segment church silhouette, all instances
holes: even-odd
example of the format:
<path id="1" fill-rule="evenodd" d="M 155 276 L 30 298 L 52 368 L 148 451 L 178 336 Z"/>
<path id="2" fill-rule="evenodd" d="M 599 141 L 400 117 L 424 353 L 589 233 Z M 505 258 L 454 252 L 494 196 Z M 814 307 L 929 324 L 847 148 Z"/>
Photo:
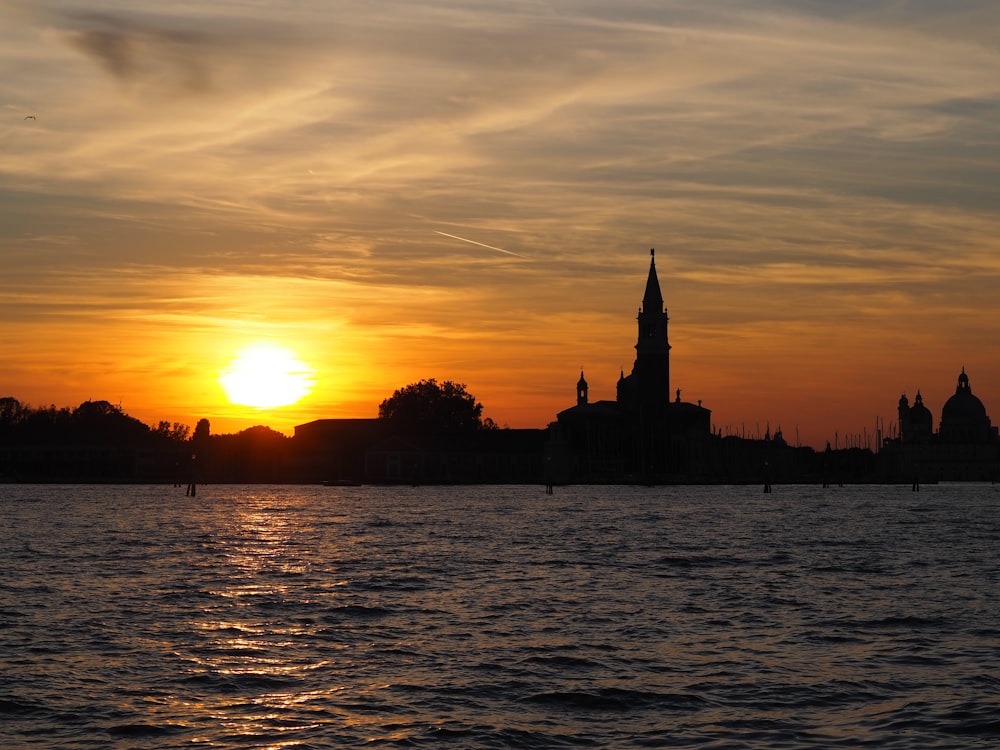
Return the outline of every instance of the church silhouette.
<path id="1" fill-rule="evenodd" d="M 973 394 L 969 377 L 963 367 L 958 377 L 955 392 L 942 407 L 939 429 L 934 433 L 934 417 L 918 389 L 912 407 L 904 393 L 898 401 L 898 436 L 885 441 L 880 453 L 883 463 L 901 477 L 912 477 L 913 482 L 956 481 L 996 481 L 1000 472 L 1000 438 L 997 427 L 993 425 L 981 400 Z"/>
<path id="2" fill-rule="evenodd" d="M 630 481 L 654 483 L 688 480 L 707 472 L 711 437 L 711 411 L 700 404 L 682 402 L 680 388 L 671 397 L 668 317 L 655 266 L 655 250 L 651 249 L 649 269 L 641 305 L 637 318 L 636 357 L 630 374 L 621 373 L 617 383 L 615 400 L 590 402 L 588 384 L 582 371 L 576 387 L 576 405 L 558 413 L 556 422 L 550 428 L 550 457 L 558 478 L 571 482 Z"/>
<path id="3" fill-rule="evenodd" d="M 549 483 L 761 483 L 769 489 L 771 482 L 870 482 L 995 481 L 1000 475 L 1000 438 L 981 401 L 973 393 L 965 369 L 959 376 L 956 391 L 943 407 L 939 431 L 933 431 L 933 417 L 919 392 L 912 407 L 904 394 L 898 405 L 898 436 L 877 438 L 873 446 L 856 442 L 818 452 L 807 446 L 789 446 L 779 430 L 755 437 L 713 434 L 710 409 L 681 400 L 680 388 L 671 394 L 668 319 L 655 264 L 655 251 L 651 249 L 649 268 L 637 323 L 635 362 L 629 375 L 621 371 L 614 400 L 590 401 L 588 382 L 582 370 L 576 385 L 576 404 L 559 412 L 548 430 L 545 463 Z"/>

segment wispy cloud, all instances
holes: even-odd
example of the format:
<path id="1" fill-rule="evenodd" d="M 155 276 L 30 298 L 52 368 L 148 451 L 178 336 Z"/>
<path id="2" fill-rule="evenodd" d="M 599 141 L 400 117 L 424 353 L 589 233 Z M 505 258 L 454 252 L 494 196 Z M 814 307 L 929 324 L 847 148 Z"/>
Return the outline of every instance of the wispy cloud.
<path id="1" fill-rule="evenodd" d="M 22 338 L 61 301 L 84 310 L 112 304 L 102 286 L 75 285 L 70 299 L 57 292 L 77 274 L 137 284 L 123 269 L 156 268 L 155 279 L 194 287 L 192 278 L 226 279 L 207 304 L 222 318 L 264 319 L 286 282 L 255 295 L 252 287 L 273 274 L 330 292 L 304 295 L 316 308 L 284 309 L 285 320 L 349 321 L 391 335 L 367 301 L 394 297 L 411 303 L 410 323 L 430 337 L 479 348 L 523 319 L 554 326 L 552 355 L 578 366 L 584 338 L 609 371 L 628 364 L 638 256 L 655 245 L 676 331 L 744 331 L 759 344 L 770 328 L 774 348 L 783 335 L 800 351 L 827 346 L 830 320 L 850 320 L 856 334 L 877 325 L 879 341 L 910 340 L 918 320 L 922 339 L 948 350 L 958 345 L 946 327 L 978 316 L 997 281 L 1000 191 L 999 52 L 992 37 L 1000 22 L 1000 6 L 991 2 L 646 2 L 457 3 L 453 2 L 237 2 L 191 5 L 50 0 L 2 6 L 13 22 L 0 30 L 0 254 L 7 264 L 0 293 L 20 299 L 16 315 Z M 597 313 L 586 332 L 571 327 L 584 302 Z M 480 375 L 504 393 L 503 377 L 480 363 Z M 157 317 L 156 291 L 132 302 Z M 974 327 L 995 342 L 993 324 L 980 315 Z M 531 263 L 497 263 L 497 253 L 530 258 Z M 493 253 L 463 253 L 461 243 L 480 245 Z M 983 343 L 992 364 L 1000 369 L 1000 352 Z M 554 378 L 559 366 L 527 362 Z M 547 393 L 561 397 L 563 384 L 552 379 Z"/>

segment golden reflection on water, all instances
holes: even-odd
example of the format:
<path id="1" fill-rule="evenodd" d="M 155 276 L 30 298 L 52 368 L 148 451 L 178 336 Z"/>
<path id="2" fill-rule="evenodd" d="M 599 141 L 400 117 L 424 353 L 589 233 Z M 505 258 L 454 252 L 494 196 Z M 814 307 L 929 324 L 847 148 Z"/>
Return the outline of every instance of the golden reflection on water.
<path id="1" fill-rule="evenodd" d="M 238 570 L 247 575 L 251 575 L 270 569 L 282 573 L 303 573 L 306 569 L 303 563 L 290 554 L 293 548 L 293 534 L 300 529 L 287 515 L 294 510 L 285 506 L 280 513 L 275 507 L 272 499 L 266 508 L 248 507 L 240 501 L 233 505 L 235 513 L 228 536 L 222 538 L 231 544 L 225 555 Z"/>
<path id="2" fill-rule="evenodd" d="M 283 605 L 287 599 L 294 608 L 304 604 L 301 580 L 311 569 L 310 557 L 318 552 L 300 538 L 305 530 L 294 500 L 270 496 L 266 500 L 250 497 L 233 502 L 219 518 L 212 538 L 219 564 L 211 569 L 212 584 L 203 591 L 213 598 L 189 624 L 193 631 L 195 646 L 186 660 L 193 674 L 220 678 L 222 688 L 216 694 L 210 682 L 200 708 L 213 724 L 233 736 L 252 738 L 262 743 L 253 746 L 275 750 L 301 744 L 301 738 L 272 741 L 273 735 L 290 735 L 316 729 L 319 725 L 291 709 L 325 699 L 344 688 L 334 685 L 323 691 L 310 690 L 299 693 L 276 687 L 267 690 L 269 681 L 294 682 L 297 676 L 335 664 L 329 659 L 316 658 L 315 650 L 300 650 L 300 638 L 310 639 L 318 627 L 310 621 L 289 622 Z M 338 651 L 346 647 L 340 644 L 329 644 L 328 651 Z"/>

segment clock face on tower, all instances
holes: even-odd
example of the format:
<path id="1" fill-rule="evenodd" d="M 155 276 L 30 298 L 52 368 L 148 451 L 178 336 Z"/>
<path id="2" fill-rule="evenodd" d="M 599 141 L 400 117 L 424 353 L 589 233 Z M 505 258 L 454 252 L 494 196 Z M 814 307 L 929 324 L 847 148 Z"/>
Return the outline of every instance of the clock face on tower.
<path id="1" fill-rule="evenodd" d="M 651 321 L 646 324 L 645 336 L 650 337 L 654 337 L 656 333 L 656 326 L 655 322 Z"/>

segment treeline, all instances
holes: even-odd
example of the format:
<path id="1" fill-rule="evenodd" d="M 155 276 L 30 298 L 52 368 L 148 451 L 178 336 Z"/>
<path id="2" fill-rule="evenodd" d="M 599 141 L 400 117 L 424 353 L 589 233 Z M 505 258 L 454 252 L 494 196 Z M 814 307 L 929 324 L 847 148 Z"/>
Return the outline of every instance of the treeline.
<path id="1" fill-rule="evenodd" d="M 92 444 L 162 446 L 183 444 L 189 439 L 190 427 L 176 422 L 161 421 L 152 427 L 124 413 L 121 408 L 105 400 L 87 401 L 74 409 L 51 405 L 47 407 L 32 407 L 12 397 L 2 397 L 0 401 L 0 444 L 27 446 L 39 445 L 60 446 L 79 444 Z"/>
<path id="2" fill-rule="evenodd" d="M 161 421 L 152 427 L 124 413 L 121 408 L 105 400 L 87 401 L 74 409 L 66 407 L 32 407 L 9 396 L 0 398 L 0 445 L 38 446 L 61 446 L 79 444 L 126 445 L 141 447 L 182 447 L 191 442 L 203 447 L 210 436 L 208 420 L 201 419 L 192 434 L 189 426 L 177 422 Z M 491 419 L 482 417 L 483 406 L 462 384 L 426 379 L 398 389 L 379 405 L 379 417 L 401 434 L 426 436 L 463 435 L 476 431 L 498 429 Z M 282 434 L 264 426 L 255 426 L 236 434 L 211 437 L 230 438 L 222 443 L 236 443 L 257 453 L 264 447 L 280 450 Z"/>
<path id="3" fill-rule="evenodd" d="M 463 462 L 476 466 L 470 477 L 484 475 L 477 465 L 522 449 L 511 430 L 499 430 L 492 420 L 482 417 L 483 406 L 462 384 L 428 378 L 397 390 L 380 404 L 377 420 L 324 420 L 304 437 L 288 437 L 262 424 L 234 434 L 211 435 L 208 419 L 199 420 L 193 431 L 185 424 L 163 421 L 151 426 L 124 413 L 121 407 L 104 400 L 84 402 L 76 408 L 32 407 L 12 397 L 0 398 L 0 482 L 131 482 L 216 483 L 320 481 L 330 478 L 359 478 L 369 473 L 381 480 L 391 479 L 399 461 L 437 466 L 447 465 L 451 478 L 462 474 L 454 467 Z M 541 461 L 541 445 L 531 448 Z"/>
<path id="4" fill-rule="evenodd" d="M 193 431 L 183 423 L 163 421 L 151 426 L 125 413 L 121 408 L 105 400 L 87 401 L 75 408 L 50 406 L 32 407 L 11 396 L 0 399 L 0 481 L 39 482 L 114 482 L 147 481 L 187 482 L 210 478 L 216 481 L 272 481 L 284 473 L 277 468 L 287 466 L 290 439 L 269 427 L 255 426 L 235 434 L 211 435 L 208 419 L 200 420 Z"/>

